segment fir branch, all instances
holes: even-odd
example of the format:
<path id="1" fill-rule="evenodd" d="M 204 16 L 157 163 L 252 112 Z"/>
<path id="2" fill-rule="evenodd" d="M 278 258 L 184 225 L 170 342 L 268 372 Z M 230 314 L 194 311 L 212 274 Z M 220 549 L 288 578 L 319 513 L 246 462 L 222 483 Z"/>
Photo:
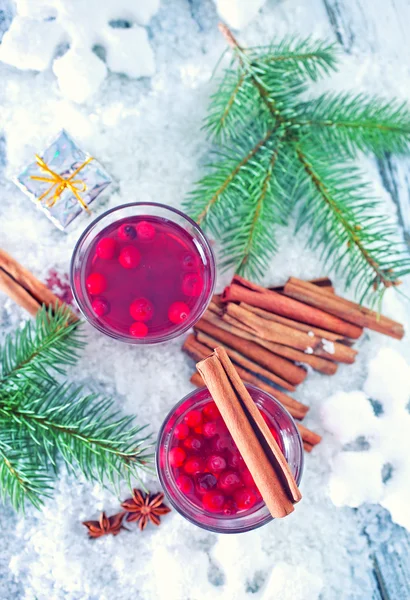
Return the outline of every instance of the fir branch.
<path id="1" fill-rule="evenodd" d="M 338 49 L 336 44 L 323 40 L 315 40 L 310 37 L 303 39 L 299 39 L 292 36 L 284 39 L 278 43 L 273 43 L 269 46 L 250 49 L 249 53 L 253 60 L 260 60 L 268 64 L 279 64 L 283 65 L 285 69 L 293 69 L 302 77 L 316 81 L 322 77 L 328 75 L 337 69 L 338 57 Z"/>
<path id="2" fill-rule="evenodd" d="M 406 154 L 410 148 L 410 111 L 406 104 L 361 94 L 354 95 L 346 93 L 337 95 L 333 94 L 325 94 L 315 99 L 300 105 L 299 110 L 301 116 L 297 118 L 298 125 L 303 125 L 305 132 L 308 128 L 320 143 L 330 146 L 329 150 L 334 152 L 336 146 L 338 151 L 348 152 L 351 156 L 355 156 L 358 150 L 366 152 L 371 152 L 380 158 L 387 153 Z"/>
<path id="3" fill-rule="evenodd" d="M 141 469 L 146 469 L 151 459 L 150 447 L 150 436 L 145 433 L 144 428 L 134 426 L 132 417 L 121 417 L 115 409 L 111 400 L 97 395 L 84 394 L 80 388 L 64 383 L 59 383 L 55 376 L 64 373 L 67 366 L 75 364 L 79 350 L 83 345 L 78 332 L 78 324 L 70 325 L 70 313 L 66 308 L 50 307 L 41 309 L 34 323 L 27 323 L 14 339 L 8 336 L 2 354 L 2 366 L 0 384 L 0 490 L 4 497 L 9 497 L 16 509 L 23 507 L 25 498 L 37 507 L 41 504 L 43 496 L 49 495 L 51 469 L 56 472 L 62 458 L 69 470 L 78 469 L 89 479 L 103 481 L 107 480 L 116 486 L 124 477 L 131 486 L 132 480 L 139 477 Z"/>
<path id="4" fill-rule="evenodd" d="M 24 509 L 27 500 L 37 508 L 40 508 L 43 503 L 43 499 L 51 496 L 52 485 L 52 481 L 44 466 L 34 461 L 31 453 L 29 447 L 25 446 L 14 449 L 14 441 L 8 438 L 3 426 L 0 432 L 0 494 L 3 501 L 8 498 L 16 510 Z"/>
<path id="5" fill-rule="evenodd" d="M 19 392 L 8 398 L 0 397 L 0 422 L 8 423 L 10 429 L 14 428 L 14 439 L 28 441 L 42 452 L 47 463 L 56 466 L 58 456 L 62 457 L 69 469 L 78 468 L 89 479 L 96 479 L 103 481 L 106 477 L 112 484 L 117 484 L 121 478 L 138 477 L 138 470 L 146 466 L 151 457 L 147 450 L 148 435 L 143 434 L 144 427 L 133 427 L 133 417 L 118 417 L 111 400 L 93 395 L 82 395 L 82 390 L 66 384 L 57 385 L 50 383 L 39 393 L 37 389 L 26 389 L 23 398 Z"/>
<path id="6" fill-rule="evenodd" d="M 315 247 L 323 245 L 325 263 L 331 263 L 330 267 L 345 274 L 347 287 L 356 283 L 358 293 L 363 297 L 373 288 L 377 288 L 381 285 L 386 288 L 400 283 L 400 277 L 410 269 L 410 260 L 392 240 L 392 229 L 386 217 L 377 216 L 378 202 L 368 196 L 367 187 L 356 168 L 351 164 L 341 165 L 331 161 L 328 155 L 321 149 L 315 148 L 306 141 L 296 145 L 296 155 L 306 175 L 304 194 L 305 203 L 300 212 L 298 228 L 307 223 L 310 229 L 309 244 Z"/>
<path id="7" fill-rule="evenodd" d="M 379 204 L 369 197 L 368 190 L 362 179 L 349 164 L 343 162 L 348 155 L 355 156 L 358 150 L 370 151 L 380 156 L 387 152 L 405 153 L 409 151 L 410 112 L 406 105 L 374 99 L 364 95 L 324 95 L 318 99 L 301 102 L 300 97 L 308 79 L 315 80 L 335 69 L 337 57 L 334 47 L 324 42 L 290 39 L 269 46 L 248 49 L 242 48 L 227 27 L 221 24 L 220 29 L 233 51 L 234 58 L 219 89 L 214 95 L 205 128 L 219 141 L 218 161 L 208 166 L 208 172 L 197 184 L 186 203 L 187 210 L 197 221 L 222 238 L 224 263 L 252 276 L 262 275 L 270 258 L 276 250 L 274 225 L 286 223 L 290 211 L 297 199 L 304 202 L 299 214 L 299 224 L 309 223 L 311 228 L 310 243 L 315 246 L 322 245 L 324 258 L 337 270 L 346 273 L 348 285 L 356 284 L 357 292 L 363 296 L 372 286 L 376 289 L 397 285 L 402 277 L 410 272 L 409 258 L 395 239 L 394 229 L 381 213 Z M 283 140 L 277 157 L 274 148 L 279 136 Z M 254 123 L 258 124 L 260 132 L 256 133 Z"/>
<path id="8" fill-rule="evenodd" d="M 234 225 L 230 219 L 230 225 L 226 235 L 226 241 L 223 253 L 224 260 L 222 266 L 228 267 L 234 266 L 236 272 L 252 277 L 262 275 L 265 263 L 277 248 L 274 232 L 275 225 L 286 225 L 289 207 L 281 202 L 282 194 L 279 188 L 279 178 L 274 176 L 279 154 L 284 137 L 283 133 L 274 143 L 265 154 L 259 173 L 255 174 L 252 185 L 246 192 L 241 204 L 234 213 Z"/>
<path id="9" fill-rule="evenodd" d="M 186 203 L 187 204 L 194 219 L 200 224 L 211 221 L 210 217 L 211 211 L 215 211 L 216 205 L 224 199 L 233 184 L 256 155 L 263 149 L 274 134 L 278 127 L 274 126 L 263 134 L 256 142 L 253 139 L 253 144 L 251 148 L 244 157 L 240 157 L 240 153 L 237 149 L 233 148 L 227 151 L 223 162 L 212 167 L 211 173 L 202 180 L 198 182 L 196 188 L 189 197 Z"/>
<path id="10" fill-rule="evenodd" d="M 20 331 L 6 337 L 1 353 L 0 368 L 0 386 L 20 387 L 24 380 L 43 380 L 54 381 L 53 373 L 64 374 L 66 366 L 75 364 L 79 351 L 83 346 L 78 330 L 78 323 L 70 323 L 71 312 L 66 306 L 58 306 L 52 307 L 43 307 L 37 314 L 35 322 L 28 321 Z"/>

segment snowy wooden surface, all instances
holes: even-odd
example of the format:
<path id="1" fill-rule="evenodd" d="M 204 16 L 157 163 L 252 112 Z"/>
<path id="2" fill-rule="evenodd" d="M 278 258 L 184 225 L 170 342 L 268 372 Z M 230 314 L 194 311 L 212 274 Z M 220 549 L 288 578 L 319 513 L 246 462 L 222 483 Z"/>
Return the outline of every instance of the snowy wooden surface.
<path id="1" fill-rule="evenodd" d="M 367 51 L 369 55 L 387 52 L 392 62 L 391 67 L 403 65 L 410 69 L 410 40 L 407 26 L 410 22 L 410 0 L 323 0 L 329 20 L 337 39 L 347 54 L 359 49 Z M 393 600 L 410 598 L 410 535 L 401 528 L 389 523 L 382 511 L 372 514 L 372 526 L 363 525 L 373 554 L 374 591 L 372 600 Z M 400 219 L 404 229 L 406 239 L 410 246 L 410 165 L 408 160 L 404 161 L 389 158 L 377 162 L 382 182 L 387 191 L 399 208 Z M 361 515 L 365 522 L 369 515 L 367 511 L 358 510 L 359 524 Z M 396 544 L 400 551 L 394 549 Z"/>
<path id="2" fill-rule="evenodd" d="M 260 15 L 255 20 L 252 36 L 260 30 L 266 36 L 265 16 L 269 23 L 278 23 L 280 33 L 298 32 L 294 25 L 298 14 L 306 10 L 306 5 L 312 3 L 312 14 L 309 33 L 319 36 L 331 32 L 345 53 L 363 62 L 363 70 L 371 71 L 373 61 L 384 66 L 381 71 L 378 91 L 389 95 L 397 72 L 398 81 L 410 82 L 410 38 L 408 27 L 410 20 L 410 0 L 268 0 Z M 340 589 L 340 595 L 323 591 L 323 597 L 332 600 L 410 600 L 410 537 L 405 530 L 393 524 L 387 512 L 376 506 L 365 506 L 355 511 L 347 510 L 359 534 L 363 534 L 371 551 L 371 563 L 369 569 L 372 590 L 370 599 L 368 581 L 363 592 L 360 588 L 360 579 L 355 572 L 354 561 L 350 574 L 357 584 L 357 588 L 347 597 Z M 187 82 L 192 75 L 193 80 L 200 63 L 189 64 L 191 40 L 186 46 L 181 40 L 181 22 L 186 29 L 182 33 L 194 31 L 205 48 L 207 39 L 216 27 L 217 19 L 211 0 L 164 0 L 162 12 L 153 27 L 154 51 L 163 29 L 170 43 L 176 42 L 178 60 L 184 65 Z M 410 242 L 410 163 L 389 158 L 376 164 L 375 170 L 387 192 L 398 206 L 400 219 Z M 14 539 L 2 539 L 3 549 L 0 558 L 0 589 L 8 591 L 3 600 L 26 599 L 22 583 L 15 580 L 9 572 L 10 556 L 22 550 Z M 7 509 L 0 509 L 0 530 L 12 533 L 14 514 Z M 10 0 L 0 0 L 0 30 L 8 28 Z M 5 142 L 0 126 L 0 174 L 5 161 Z M 136 103 L 149 86 L 143 83 L 136 93 Z M 57 591 L 53 599 L 77 598 L 77 595 L 62 594 Z M 143 169 L 145 157 L 140 157 L 137 169 Z M 343 543 L 335 534 L 334 546 Z M 353 547 L 352 541 L 352 553 L 366 551 Z M 149 111 L 151 103 L 147 100 L 144 110 Z M 6 214 L 2 214 L 0 204 L 0 219 L 6 219 Z M 203 600 L 197 597 L 178 600 Z M 174 5 L 177 16 L 173 19 Z M 179 180 L 174 184 L 179 190 Z M 117 598 L 113 590 L 112 600 Z M 9 251 L 15 251 L 12 244 Z"/>

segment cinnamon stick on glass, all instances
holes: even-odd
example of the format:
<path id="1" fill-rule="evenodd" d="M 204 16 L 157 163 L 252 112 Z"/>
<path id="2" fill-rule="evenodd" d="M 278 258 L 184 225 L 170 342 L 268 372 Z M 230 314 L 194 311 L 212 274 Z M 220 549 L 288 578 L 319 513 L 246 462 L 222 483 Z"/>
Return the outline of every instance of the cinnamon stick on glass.
<path id="1" fill-rule="evenodd" d="M 276 441 L 272 435 L 260 412 L 245 387 L 224 349 L 218 347 L 212 355 L 197 364 L 197 368 L 208 388 L 246 464 L 252 475 L 266 505 L 274 518 L 284 517 L 294 511 L 294 503 L 300 502 L 301 495 L 292 473 Z"/>

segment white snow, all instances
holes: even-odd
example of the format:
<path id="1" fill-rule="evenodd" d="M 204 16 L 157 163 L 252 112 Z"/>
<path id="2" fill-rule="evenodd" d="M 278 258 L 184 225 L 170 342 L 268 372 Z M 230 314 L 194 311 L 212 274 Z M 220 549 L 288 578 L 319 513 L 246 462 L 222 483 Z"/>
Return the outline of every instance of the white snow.
<path id="1" fill-rule="evenodd" d="M 292 565 L 282 562 L 278 562 L 272 570 L 270 577 L 264 589 L 261 600 L 318 600 L 323 587 L 323 582 L 320 576 L 311 572 L 303 566 Z"/>
<path id="2" fill-rule="evenodd" d="M 219 14 L 224 21 L 230 26 L 236 29 L 241 29 L 247 26 L 257 15 L 259 11 L 267 0 L 214 0 Z"/>
<path id="3" fill-rule="evenodd" d="M 330 497 L 336 506 L 347 506 L 356 507 L 366 502 L 380 503 L 389 511 L 394 521 L 410 530 L 410 510 L 408 500 L 408 493 L 410 478 L 410 414 L 409 410 L 410 392 L 410 369 L 403 356 L 391 348 L 382 348 L 370 362 L 363 392 L 338 392 L 325 403 L 321 411 L 324 427 L 333 433 L 341 444 L 354 442 L 359 438 L 364 438 L 370 447 L 361 451 L 340 451 L 334 459 L 329 484 Z M 369 399 L 381 403 L 376 416 Z M 390 471 L 388 479 L 383 483 L 383 467 Z"/>
<path id="4" fill-rule="evenodd" d="M 306 589 L 304 600 L 369 600 L 373 589 L 368 543 L 352 510 L 336 508 L 328 495 L 327 482 L 343 445 L 365 434 L 371 451 L 392 464 L 392 478 L 384 485 L 380 501 L 397 521 L 409 527 L 408 502 L 401 492 L 410 475 L 406 467 L 408 427 L 404 410 L 405 392 L 387 394 L 398 385 L 404 389 L 391 359 L 373 369 L 382 373 L 370 391 L 372 373 L 365 386 L 366 392 L 389 408 L 399 396 L 400 411 L 384 427 L 370 417 L 371 406 L 367 398 L 354 402 L 341 398 L 323 426 L 319 411 L 333 394 L 362 391 L 369 363 L 383 347 L 398 351 L 409 365 L 410 347 L 408 336 L 401 342 L 369 332 L 355 346 L 360 350 L 354 365 L 340 365 L 338 373 L 329 378 L 312 371 L 294 396 L 311 406 L 305 426 L 324 434 L 324 440 L 306 459 L 302 487 L 303 499 L 294 514 L 249 534 L 223 537 L 196 528 L 174 512 L 165 516 L 160 529 L 150 527 L 142 534 L 135 530 L 90 542 L 80 521 L 97 517 L 102 508 L 110 515 L 118 510 L 118 499 L 108 491 L 63 473 L 57 478 L 55 495 L 41 514 L 29 509 L 23 518 L 1 508 L 0 598 L 30 600 L 161 600 L 172 595 L 182 600 L 267 600 L 270 596 L 294 600 Z M 18 0 L 19 17 L 36 18 L 37 26 L 44 17 L 57 16 L 56 25 L 65 19 L 60 7 L 77 6 L 77 10 L 93 11 L 78 36 L 93 34 L 75 47 L 77 53 L 86 52 L 81 72 L 73 72 L 79 87 L 86 86 L 92 45 L 97 43 L 109 49 L 101 32 L 129 31 L 105 26 L 108 19 L 130 19 L 133 25 L 149 26 L 149 43 L 156 58 L 156 73 L 148 80 L 138 80 L 109 73 L 91 99 L 90 95 L 99 82 L 91 81 L 86 104 L 76 104 L 61 95 L 51 69 L 22 72 L 0 62 L 0 130 L 5 139 L 7 163 L 2 171 L 0 154 L 0 245 L 44 280 L 51 268 L 66 274 L 74 245 L 88 221 L 85 216 L 76 220 L 70 233 L 62 235 L 10 181 L 63 127 L 111 173 L 116 183 L 108 201 L 93 203 L 93 218 L 112 206 L 136 200 L 159 201 L 179 208 L 183 197 L 201 175 L 209 144 L 201 127 L 209 95 L 216 85 L 210 76 L 225 45 L 217 30 L 218 16 L 211 0 L 162 0 L 160 12 L 152 19 L 159 3 L 144 1 L 60 0 Z M 180 339 L 160 347 L 130 348 L 100 335 L 85 325 L 88 345 L 80 365 L 72 373 L 72 380 L 113 395 L 120 410 L 136 415 L 138 423 L 148 423 L 155 434 L 171 407 L 193 388 L 189 383 L 194 363 L 180 352 Z M 391 28 L 373 55 L 366 48 L 343 58 L 340 71 L 327 85 L 332 89 L 352 89 L 410 97 L 410 77 L 402 53 L 396 52 Z M 333 38 L 322 0 L 268 2 L 238 37 L 243 44 L 268 44 L 273 38 L 292 33 Z M 326 275 L 317 252 L 305 248 L 308 232 L 278 229 L 279 252 L 266 276 L 266 284 L 282 284 L 290 274 L 307 279 Z M 26 316 L 13 303 L 0 294 L 0 335 L 18 328 Z M 362 162 L 388 215 L 395 215 L 397 210 L 382 186 L 373 162 Z M 409 308 L 393 290 L 386 295 L 385 312 L 408 325 Z M 367 496 L 376 497 L 380 460 L 375 470 L 363 476 Z M 218 290 L 228 281 L 231 273 L 219 274 Z M 132 70 L 142 54 L 138 53 L 124 67 Z M 343 292 L 343 282 L 335 278 L 336 291 Z M 154 478 L 147 483 L 154 492 L 159 486 Z M 378 27 L 385 28 L 388 19 L 380 19 Z M 403 292 L 409 294 L 409 283 L 404 281 Z M 394 381 L 388 380 L 388 370 L 394 372 Z M 377 398 L 377 388 L 383 389 L 383 398 Z M 104 13 L 104 29 L 97 25 Z M 366 424 L 366 432 L 352 421 Z M 371 36 L 366 29 L 359 41 Z M 8 574 L 8 564 L 16 579 Z M 338 416 L 344 425 L 338 429 Z"/>
<path id="5" fill-rule="evenodd" d="M 152 17 L 159 10 L 159 0 L 86 0 L 20 0 L 16 0 L 17 13 L 9 29 L 5 34 L 0 49 L 0 60 L 19 69 L 44 71 L 53 63 L 53 70 L 58 80 L 61 91 L 66 98 L 79 103 L 84 102 L 98 90 L 107 73 L 107 66 L 94 52 L 94 46 L 103 46 L 106 51 L 106 63 L 112 72 L 121 73 L 133 78 L 153 76 L 155 69 L 155 61 L 146 30 L 139 25 L 147 25 Z M 70 47 L 62 57 L 56 56 L 58 46 L 64 43 Z M 114 26 L 121 20 L 127 22 L 127 27 Z"/>

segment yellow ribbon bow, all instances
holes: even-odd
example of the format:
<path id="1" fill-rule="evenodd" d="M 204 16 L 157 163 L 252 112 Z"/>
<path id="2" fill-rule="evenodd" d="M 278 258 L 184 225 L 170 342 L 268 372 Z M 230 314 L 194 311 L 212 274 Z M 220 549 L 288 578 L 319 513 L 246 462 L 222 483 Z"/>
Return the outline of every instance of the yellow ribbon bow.
<path id="1" fill-rule="evenodd" d="M 37 181 L 48 182 L 51 184 L 49 189 L 38 198 L 38 201 L 41 202 L 51 194 L 53 195 L 45 201 L 47 208 L 53 207 L 65 189 L 69 189 L 76 198 L 85 211 L 90 212 L 88 207 L 79 193 L 86 191 L 87 187 L 83 180 L 74 178 L 81 170 L 93 160 L 93 157 L 90 157 L 83 163 L 68 177 L 64 177 L 52 170 L 39 155 L 36 154 L 36 161 L 38 166 L 51 176 L 50 177 L 34 176 L 30 176 L 30 178 Z"/>

